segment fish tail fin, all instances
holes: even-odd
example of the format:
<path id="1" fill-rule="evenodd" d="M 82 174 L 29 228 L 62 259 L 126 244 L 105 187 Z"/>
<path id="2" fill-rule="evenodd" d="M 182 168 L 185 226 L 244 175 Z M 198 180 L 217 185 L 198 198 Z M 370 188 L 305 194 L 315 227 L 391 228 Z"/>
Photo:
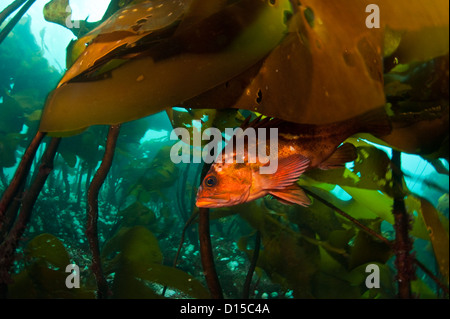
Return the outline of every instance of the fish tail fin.
<path id="1" fill-rule="evenodd" d="M 379 108 L 374 110 L 367 112 L 357 117 L 356 120 L 361 129 L 360 132 L 369 133 L 377 137 L 385 136 L 391 133 L 392 129 L 392 124 L 384 108 Z"/>

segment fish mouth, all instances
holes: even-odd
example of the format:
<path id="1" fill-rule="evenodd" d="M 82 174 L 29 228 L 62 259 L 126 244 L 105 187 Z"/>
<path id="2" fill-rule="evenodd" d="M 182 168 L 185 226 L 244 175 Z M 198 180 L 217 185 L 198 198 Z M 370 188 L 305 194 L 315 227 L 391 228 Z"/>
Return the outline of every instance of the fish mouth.
<path id="1" fill-rule="evenodd" d="M 229 206 L 226 204 L 229 204 L 229 199 L 218 199 L 202 198 L 198 198 L 196 202 L 196 206 L 200 208 L 216 208 L 220 207 Z"/>

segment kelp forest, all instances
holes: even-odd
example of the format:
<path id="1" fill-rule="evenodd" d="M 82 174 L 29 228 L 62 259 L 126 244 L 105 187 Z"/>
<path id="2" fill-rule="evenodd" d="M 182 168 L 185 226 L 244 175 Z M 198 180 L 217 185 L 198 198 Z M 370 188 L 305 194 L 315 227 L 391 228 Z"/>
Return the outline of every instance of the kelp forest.
<path id="1" fill-rule="evenodd" d="M 10 299 L 58 298 L 69 299 L 336 299 L 449 299 L 449 167 L 448 163 L 449 77 L 449 2 L 444 0 L 341 0 L 111 0 L 100 21 L 71 20 L 71 8 L 78 0 L 47 0 L 42 13 L 47 23 L 72 32 L 73 40 L 67 44 L 66 65 L 56 66 L 43 54 L 53 50 L 41 31 L 41 40 L 33 32 L 33 18 L 27 13 L 39 0 L 14 0 L 0 9 L 0 297 Z M 329 169 L 311 168 L 292 183 L 306 194 L 309 205 L 289 204 L 272 195 L 231 206 L 211 208 L 196 207 L 197 192 L 211 166 L 198 159 L 175 164 L 171 159 L 174 145 L 181 141 L 171 135 L 173 129 L 184 128 L 190 135 L 182 140 L 188 146 L 207 128 L 237 128 L 269 118 L 313 131 L 315 127 L 355 120 L 377 109 L 389 119 L 390 131 L 383 135 L 360 130 L 344 140 L 356 151 L 352 161 Z M 80 287 L 70 290 L 66 281 L 74 266 Z M 312 134 L 312 146 L 324 141 Z"/>

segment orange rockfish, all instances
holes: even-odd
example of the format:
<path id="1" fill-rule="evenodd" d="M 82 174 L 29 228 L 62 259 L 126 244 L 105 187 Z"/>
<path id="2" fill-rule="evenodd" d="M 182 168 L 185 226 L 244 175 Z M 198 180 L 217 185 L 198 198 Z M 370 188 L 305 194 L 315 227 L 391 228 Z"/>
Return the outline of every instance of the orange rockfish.
<path id="1" fill-rule="evenodd" d="M 225 147 L 222 153 L 209 170 L 198 190 L 196 204 L 199 207 L 214 208 L 231 206 L 254 200 L 270 194 L 284 204 L 297 204 L 305 206 L 310 205 L 310 200 L 296 182 L 305 171 L 313 168 L 330 169 L 344 166 L 348 162 L 354 161 L 357 157 L 356 148 L 350 143 L 341 144 L 349 137 L 357 133 L 370 133 L 376 136 L 388 135 L 391 131 L 391 123 L 383 108 L 344 121 L 323 125 L 314 125 L 296 124 L 275 119 L 256 120 L 245 126 L 253 128 L 278 128 L 278 145 L 276 154 L 269 154 L 272 161 L 275 155 L 278 162 L 277 170 L 272 174 L 261 174 L 260 167 L 269 165 L 257 159 L 255 163 L 248 161 L 248 147 L 244 152 L 245 161 L 240 163 L 236 159 L 237 150 Z M 269 149 L 266 142 L 266 149 Z M 230 157 L 234 161 L 229 161 Z"/>

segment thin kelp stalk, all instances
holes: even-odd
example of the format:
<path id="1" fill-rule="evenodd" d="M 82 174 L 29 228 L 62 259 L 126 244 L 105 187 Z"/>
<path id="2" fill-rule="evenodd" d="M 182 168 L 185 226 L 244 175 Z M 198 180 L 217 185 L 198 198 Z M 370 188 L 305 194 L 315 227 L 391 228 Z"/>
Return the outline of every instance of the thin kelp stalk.
<path id="1" fill-rule="evenodd" d="M 175 255 L 173 266 L 176 267 L 177 267 L 179 255 L 181 251 L 181 249 L 184 243 L 185 235 L 187 230 L 192 224 L 194 222 L 198 215 L 198 211 L 194 211 L 191 216 L 185 224 L 185 225 L 182 232 L 179 245 L 176 256 Z"/>
<path id="2" fill-rule="evenodd" d="M 414 257 L 409 253 L 412 249 L 412 243 L 409 235 L 409 231 L 411 228 L 411 221 L 406 211 L 403 188 L 403 178 L 401 170 L 401 152 L 393 150 L 392 159 L 392 163 L 393 167 L 392 171 L 393 177 L 394 200 L 393 207 L 393 214 L 395 219 L 394 228 L 395 228 L 396 238 L 394 244 L 394 252 L 396 256 L 395 264 L 397 269 L 398 295 L 400 299 L 408 299 L 412 297 L 411 286 L 411 281 L 415 279 Z"/>
<path id="3" fill-rule="evenodd" d="M 86 173 L 85 190 L 85 194 L 87 194 L 88 193 L 91 181 L 92 173 L 93 168 L 89 165 L 88 164 L 87 175 Z"/>
<path id="4" fill-rule="evenodd" d="M 60 196 L 60 198 L 64 198 L 64 201 L 68 201 L 70 197 L 71 187 L 70 189 L 70 184 L 68 178 L 68 174 L 67 167 L 64 165 L 63 164 L 61 171 L 62 180 L 65 187 L 65 191 L 63 196 Z"/>
<path id="5" fill-rule="evenodd" d="M 178 249 L 175 257 L 173 263 L 173 267 L 176 268 L 177 266 L 180 253 L 185 240 L 185 237 L 187 229 L 191 226 L 197 217 L 198 215 L 198 211 L 194 211 L 191 216 L 185 224 L 185 225 L 182 232 Z M 164 286 L 164 288 L 162 292 L 162 296 L 164 296 L 167 289 L 167 286 Z"/>
<path id="6" fill-rule="evenodd" d="M 191 166 L 191 165 L 192 164 L 188 163 L 183 173 L 183 181 L 181 185 L 181 195 L 183 207 L 184 208 L 182 212 L 184 222 L 185 221 L 187 221 L 189 216 L 188 207 L 190 207 L 190 202 L 188 206 L 186 203 L 186 187 L 188 179 L 189 173 Z"/>
<path id="7" fill-rule="evenodd" d="M 1 13 L 0 11 L 0 26 L 6 19 L 6 18 L 19 8 L 26 2 L 29 0 L 16 0 L 5 8 Z"/>
<path id="8" fill-rule="evenodd" d="M 212 247 L 210 233 L 210 229 L 209 208 L 199 208 L 199 232 L 200 250 L 201 260 L 203 268 L 206 281 L 212 297 L 214 299 L 224 299 L 222 290 L 215 267 Z M 204 177 L 207 173 L 211 165 L 204 164 L 200 180 L 201 183 Z"/>
<path id="9" fill-rule="evenodd" d="M 0 167 L 0 181 L 3 185 L 6 188 L 8 185 L 7 179 L 4 172 L 4 168 L 2 167 Z"/>
<path id="10" fill-rule="evenodd" d="M 29 189 L 25 193 L 19 215 L 13 226 L 0 246 L 0 286 L 2 286 L 0 290 L 3 294 L 6 293 L 9 275 L 9 271 L 14 261 L 14 253 L 19 244 L 21 238 L 31 217 L 34 205 L 49 175 L 53 169 L 54 158 L 61 140 L 58 138 L 53 138 L 50 142 L 42 158 L 38 173 Z"/>
<path id="11" fill-rule="evenodd" d="M 185 194 L 182 186 L 183 182 L 185 185 L 187 182 L 187 176 L 186 171 L 188 171 L 190 166 L 189 163 L 185 170 L 183 175 L 183 179 L 178 179 L 177 188 L 177 201 L 176 201 L 179 212 L 184 222 L 188 221 L 187 220 L 186 211 L 185 206 L 186 208 L 185 201 Z"/>
<path id="12" fill-rule="evenodd" d="M 200 246 L 201 260 L 207 284 L 213 299 L 223 299 L 223 294 L 222 290 L 215 267 L 210 235 L 209 212 L 209 208 L 199 208 L 199 230 Z"/>
<path id="13" fill-rule="evenodd" d="M 243 299 L 249 299 L 250 295 L 250 288 L 257 261 L 259 257 L 260 248 L 261 242 L 261 236 L 260 231 L 257 231 L 256 235 L 255 242 L 254 252 L 252 257 L 251 264 L 248 271 L 244 285 L 243 294 Z"/>
<path id="14" fill-rule="evenodd" d="M 92 254 L 92 270 L 97 281 L 98 291 L 97 297 L 100 299 L 107 298 L 109 293 L 109 289 L 105 278 L 102 271 L 97 225 L 98 219 L 98 198 L 99 192 L 108 174 L 111 167 L 120 130 L 120 125 L 115 126 L 111 126 L 109 130 L 105 152 L 102 162 L 91 183 L 88 191 L 87 224 L 86 234 Z"/>
<path id="15" fill-rule="evenodd" d="M 444 284 L 428 269 L 422 263 L 416 259 L 414 259 L 414 261 L 419 268 L 430 277 L 443 292 L 447 295 L 449 295 L 449 288 Z"/>
<path id="16" fill-rule="evenodd" d="M 363 231 L 372 236 L 378 239 L 388 245 L 391 246 L 392 244 L 388 239 L 377 233 L 377 232 L 363 224 L 331 203 L 327 201 L 315 193 L 304 187 L 304 191 L 309 195 L 310 195 L 338 213 L 342 216 L 350 221 Z"/>
<path id="17" fill-rule="evenodd" d="M 76 192 L 77 200 L 76 207 L 80 207 L 81 205 L 81 199 L 82 195 L 81 186 L 83 174 L 83 165 L 81 164 L 78 170 L 78 176 L 77 180 L 78 180 L 77 184 L 77 188 Z"/>
<path id="18" fill-rule="evenodd" d="M 4 39 L 5 39 L 22 17 L 34 3 L 36 1 L 34 0 L 28 0 L 30 1 L 26 2 L 16 15 L 14 16 L 2 30 L 0 33 L 0 44 L 2 43 Z M 4 17 L 0 17 L 0 25 L 1 23 L 3 18 Z M 7 11 L 9 7 L 5 9 Z"/>
<path id="19" fill-rule="evenodd" d="M 3 226 L 3 221 L 5 213 L 11 203 L 18 192 L 22 184 L 26 179 L 29 173 L 33 160 L 36 155 L 36 152 L 43 140 L 47 133 L 38 132 L 34 138 L 25 152 L 13 178 L 7 189 L 5 191 L 0 202 L 0 230 Z"/>

